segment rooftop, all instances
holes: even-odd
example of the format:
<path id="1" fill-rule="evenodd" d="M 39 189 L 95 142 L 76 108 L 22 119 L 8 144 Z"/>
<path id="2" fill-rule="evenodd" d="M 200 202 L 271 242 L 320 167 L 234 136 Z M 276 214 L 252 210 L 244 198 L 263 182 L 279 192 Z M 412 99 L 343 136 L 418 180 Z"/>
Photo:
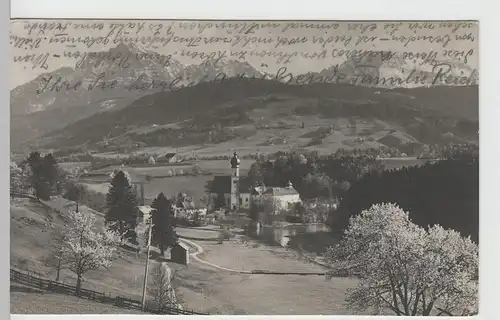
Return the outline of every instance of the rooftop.
<path id="1" fill-rule="evenodd" d="M 210 189 L 210 193 L 224 194 L 231 193 L 231 175 L 225 176 L 215 176 L 212 182 Z M 251 190 L 251 180 L 247 177 L 239 177 L 239 189 L 240 193 L 249 193 Z"/>
<path id="2" fill-rule="evenodd" d="M 272 188 L 268 188 L 264 193 L 264 194 L 269 195 L 279 196 L 288 195 L 297 195 L 299 194 L 297 190 L 294 189 L 296 188 L 290 187 L 270 187 Z"/>
<path id="3" fill-rule="evenodd" d="M 148 206 L 139 206 L 138 208 L 141 213 L 145 214 L 149 214 L 153 209 L 151 206 L 147 205 Z"/>

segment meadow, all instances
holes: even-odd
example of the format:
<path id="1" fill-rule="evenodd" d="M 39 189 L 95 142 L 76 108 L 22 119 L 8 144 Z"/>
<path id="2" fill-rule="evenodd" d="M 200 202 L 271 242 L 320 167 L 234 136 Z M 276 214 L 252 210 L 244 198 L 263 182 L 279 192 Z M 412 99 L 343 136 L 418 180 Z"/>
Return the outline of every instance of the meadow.
<path id="1" fill-rule="evenodd" d="M 148 205 L 161 191 L 167 196 L 175 196 L 180 192 L 184 192 L 193 197 L 197 205 L 206 193 L 205 187 L 209 181 L 212 181 L 215 175 L 231 175 L 231 170 L 230 165 L 228 160 L 196 160 L 187 165 L 149 166 L 140 167 L 136 166 L 112 166 L 92 171 L 91 174 L 96 175 L 82 178 L 81 182 L 90 189 L 103 194 L 107 194 L 109 187 L 109 174 L 115 169 L 126 170 L 131 176 L 133 181 L 145 181 L 145 201 Z M 194 165 L 199 167 L 206 173 L 197 175 L 176 176 L 168 177 L 167 175 L 169 171 L 177 171 L 192 172 Z M 243 176 L 247 174 L 253 160 L 241 159 L 240 174 Z M 146 179 L 148 175 L 150 179 Z"/>

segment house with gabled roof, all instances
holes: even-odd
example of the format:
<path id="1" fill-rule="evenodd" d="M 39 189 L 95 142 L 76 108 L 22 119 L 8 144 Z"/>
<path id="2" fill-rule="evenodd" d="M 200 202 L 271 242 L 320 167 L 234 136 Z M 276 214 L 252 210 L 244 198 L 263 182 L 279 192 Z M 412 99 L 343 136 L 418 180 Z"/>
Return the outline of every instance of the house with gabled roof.
<path id="1" fill-rule="evenodd" d="M 294 188 L 290 181 L 285 187 L 272 187 L 260 186 L 252 188 L 251 199 L 253 203 L 261 203 L 266 200 L 273 200 L 274 203 L 278 204 L 278 209 L 291 209 L 292 205 L 297 203 L 301 203 L 300 195 L 298 191 Z"/>

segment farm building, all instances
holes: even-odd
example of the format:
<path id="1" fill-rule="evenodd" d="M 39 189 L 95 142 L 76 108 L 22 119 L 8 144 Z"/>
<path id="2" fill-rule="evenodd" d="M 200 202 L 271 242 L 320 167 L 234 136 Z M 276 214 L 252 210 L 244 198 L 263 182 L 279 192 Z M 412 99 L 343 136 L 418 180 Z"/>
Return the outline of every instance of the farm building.
<path id="1" fill-rule="evenodd" d="M 140 214 L 139 218 L 142 223 L 148 223 L 148 219 L 149 219 L 151 215 L 151 211 L 154 209 L 150 206 L 144 206 L 144 205 L 138 207 Z"/>
<path id="2" fill-rule="evenodd" d="M 186 265 L 189 263 L 189 247 L 184 244 L 180 242 L 177 243 L 177 244 L 172 247 L 170 251 L 170 255 L 172 262 L 173 262 Z"/>

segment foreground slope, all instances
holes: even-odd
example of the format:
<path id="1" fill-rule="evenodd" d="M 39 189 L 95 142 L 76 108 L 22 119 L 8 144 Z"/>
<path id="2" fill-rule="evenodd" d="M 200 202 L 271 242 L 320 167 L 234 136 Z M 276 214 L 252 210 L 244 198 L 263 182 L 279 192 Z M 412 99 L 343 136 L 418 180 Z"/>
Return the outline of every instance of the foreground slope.
<path id="1" fill-rule="evenodd" d="M 328 281 L 322 276 L 242 274 L 220 270 L 192 260 L 188 267 L 169 263 L 177 272 L 175 284 L 176 295 L 180 297 L 184 309 L 191 309 L 212 314 L 350 314 L 344 305 L 345 291 L 356 283 L 353 279 L 337 278 Z M 22 269 L 36 271 L 49 278 L 53 278 L 56 272 L 44 266 L 43 259 L 49 252 L 53 231 L 45 227 L 44 223 L 49 216 L 61 229 L 65 211 L 58 212 L 50 207 L 71 209 L 73 203 L 60 200 L 47 202 L 48 206 L 25 199 L 14 199 L 11 204 L 11 265 Z M 84 288 L 140 300 L 144 268 L 144 255 L 137 255 L 121 248 L 111 267 L 107 270 L 103 269 L 90 272 L 85 276 Z M 262 268 L 262 262 L 269 261 L 275 269 L 292 268 L 296 263 L 305 267 L 305 263 L 291 258 L 288 253 L 273 247 L 245 247 L 241 244 L 228 242 L 216 247 L 213 242 L 205 243 L 200 241 L 201 246 L 207 246 L 204 259 L 218 262 L 221 257 L 227 257 L 244 250 L 248 253 L 234 256 L 234 260 L 245 259 L 243 262 L 248 269 Z M 62 282 L 75 284 L 74 275 L 64 269 L 61 276 Z M 273 292 L 270 296 L 262 296 L 266 292 Z M 222 259 L 220 263 L 228 263 L 228 259 Z M 261 264 L 252 267 L 255 261 Z M 16 297 L 16 293 L 12 293 L 11 297 Z M 83 205 L 80 210 L 87 210 Z"/>

